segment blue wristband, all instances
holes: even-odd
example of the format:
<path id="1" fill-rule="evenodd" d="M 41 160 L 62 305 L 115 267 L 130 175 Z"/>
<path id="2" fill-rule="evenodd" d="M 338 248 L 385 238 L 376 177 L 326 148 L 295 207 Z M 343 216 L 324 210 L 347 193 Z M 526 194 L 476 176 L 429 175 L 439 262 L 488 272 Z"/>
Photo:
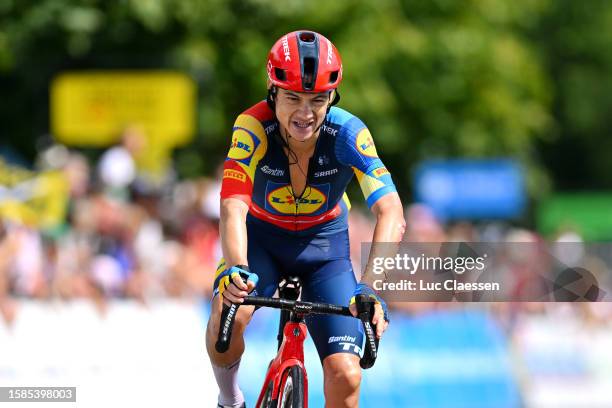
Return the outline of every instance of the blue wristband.
<path id="1" fill-rule="evenodd" d="M 214 293 L 213 296 L 218 293 L 222 295 L 225 290 L 233 281 L 233 277 L 237 275 L 241 277 L 244 280 L 253 282 L 256 287 L 258 280 L 258 275 L 254 273 L 250 272 L 248 266 L 244 265 L 235 265 L 225 270 L 217 276 L 213 284 Z M 254 288 L 250 295 L 256 296 L 258 294 Z"/>
<path id="2" fill-rule="evenodd" d="M 352 305 L 355 301 L 355 297 L 362 294 L 367 296 L 373 299 L 382 306 L 384 314 L 384 319 L 388 322 L 390 322 L 387 304 L 371 287 L 364 283 L 359 283 L 356 287 L 351 298 L 350 303 Z"/>

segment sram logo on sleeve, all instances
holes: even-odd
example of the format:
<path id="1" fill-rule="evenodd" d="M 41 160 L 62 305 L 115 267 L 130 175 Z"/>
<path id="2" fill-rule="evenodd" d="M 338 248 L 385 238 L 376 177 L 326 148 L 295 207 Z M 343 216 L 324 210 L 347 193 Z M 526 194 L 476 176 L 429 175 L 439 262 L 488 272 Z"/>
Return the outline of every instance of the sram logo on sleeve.
<path id="1" fill-rule="evenodd" d="M 358 151 L 362 154 L 368 157 L 378 157 L 377 154 L 373 139 L 368 129 L 364 127 L 358 134 L 356 140 L 356 146 Z"/>
<path id="2" fill-rule="evenodd" d="M 270 205 L 273 209 L 282 214 L 311 214 L 320 209 L 326 203 L 327 198 L 323 192 L 314 187 L 308 186 L 302 197 L 294 197 L 291 187 L 288 184 L 274 189 L 267 194 L 267 201 L 266 206 Z"/>
<path id="3" fill-rule="evenodd" d="M 256 139 L 250 132 L 243 128 L 234 128 L 230 149 L 228 154 L 228 158 L 236 160 L 244 160 L 252 156 L 256 146 Z"/>

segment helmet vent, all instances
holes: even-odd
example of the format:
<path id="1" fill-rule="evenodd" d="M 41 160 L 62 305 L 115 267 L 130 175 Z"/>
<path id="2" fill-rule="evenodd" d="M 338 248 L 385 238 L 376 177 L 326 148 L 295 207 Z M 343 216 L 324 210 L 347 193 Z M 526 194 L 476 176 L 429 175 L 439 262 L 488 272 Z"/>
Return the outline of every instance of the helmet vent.
<path id="1" fill-rule="evenodd" d="M 319 59 L 319 39 L 316 33 L 309 31 L 303 31 L 298 33 L 297 34 L 298 52 L 300 59 L 302 86 L 303 91 L 314 91 L 317 78 Z"/>
<path id="2" fill-rule="evenodd" d="M 331 84 L 335 83 L 338 79 L 339 73 L 339 71 L 333 71 L 332 73 L 331 71 L 329 82 Z"/>
<path id="3" fill-rule="evenodd" d="M 274 68 L 276 78 L 281 81 L 286 81 L 287 79 L 285 70 L 278 68 Z"/>
<path id="4" fill-rule="evenodd" d="M 312 32 L 303 32 L 299 33 L 299 38 L 302 42 L 311 43 L 315 41 L 315 34 Z"/>
<path id="5" fill-rule="evenodd" d="M 303 58 L 303 68 L 304 72 L 303 77 L 303 86 L 304 90 L 310 91 L 314 89 L 316 74 L 316 60 L 313 58 Z"/>

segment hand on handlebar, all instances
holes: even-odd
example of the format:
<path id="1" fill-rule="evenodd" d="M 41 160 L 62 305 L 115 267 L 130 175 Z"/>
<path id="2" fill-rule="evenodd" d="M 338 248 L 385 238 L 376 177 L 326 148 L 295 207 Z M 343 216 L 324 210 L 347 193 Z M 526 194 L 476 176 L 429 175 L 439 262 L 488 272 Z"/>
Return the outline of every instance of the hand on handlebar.
<path id="1" fill-rule="evenodd" d="M 383 333 L 388 328 L 389 320 L 387 308 L 385 301 L 376 294 L 372 288 L 363 283 L 359 283 L 356 288 L 350 301 L 349 308 L 353 316 L 358 317 L 358 313 L 355 301 L 355 297 L 361 294 L 366 295 L 375 301 L 374 310 L 374 315 L 371 321 L 376 328 L 376 336 L 378 339 L 382 338 Z"/>
<path id="2" fill-rule="evenodd" d="M 240 304 L 244 302 L 244 298 L 254 291 L 258 281 L 258 275 L 250 272 L 248 266 L 244 265 L 237 265 L 225 270 L 217 276 L 214 284 L 222 298 L 225 305 L 229 306 L 232 304 Z M 252 294 L 256 295 L 256 292 Z"/>
<path id="3" fill-rule="evenodd" d="M 377 336 L 378 326 L 372 324 L 372 315 L 378 315 L 378 321 L 382 321 L 383 331 L 386 327 L 382 307 L 377 311 L 375 299 L 364 294 L 355 295 L 355 303 L 351 305 L 353 312 L 348 307 L 332 304 L 294 300 L 282 298 L 259 297 L 255 295 L 242 298 L 241 302 L 248 305 L 286 310 L 296 314 L 298 321 L 303 322 L 305 315 L 318 313 L 348 316 L 352 314 L 362 322 L 364 333 L 366 339 L 360 364 L 363 369 L 367 369 L 373 366 L 377 357 L 379 336 Z M 228 350 L 231 339 L 233 325 L 239 305 L 234 304 L 230 306 L 224 306 L 221 315 L 221 322 L 215 348 L 217 352 L 223 353 Z"/>

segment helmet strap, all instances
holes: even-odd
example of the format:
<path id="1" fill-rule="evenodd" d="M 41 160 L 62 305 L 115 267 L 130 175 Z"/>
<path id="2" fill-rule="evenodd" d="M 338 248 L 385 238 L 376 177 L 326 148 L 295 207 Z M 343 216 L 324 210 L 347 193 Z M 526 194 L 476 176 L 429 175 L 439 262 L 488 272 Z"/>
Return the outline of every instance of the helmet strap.
<path id="1" fill-rule="evenodd" d="M 326 114 L 327 112 L 328 114 L 332 106 L 336 105 L 340 100 L 340 95 L 337 89 L 335 89 L 334 92 L 334 98 L 332 102 L 328 105 Z"/>
<path id="2" fill-rule="evenodd" d="M 271 110 L 275 113 L 275 99 L 277 95 L 277 90 L 276 86 L 271 86 L 268 90 L 267 96 L 266 99 L 267 104 Z"/>

